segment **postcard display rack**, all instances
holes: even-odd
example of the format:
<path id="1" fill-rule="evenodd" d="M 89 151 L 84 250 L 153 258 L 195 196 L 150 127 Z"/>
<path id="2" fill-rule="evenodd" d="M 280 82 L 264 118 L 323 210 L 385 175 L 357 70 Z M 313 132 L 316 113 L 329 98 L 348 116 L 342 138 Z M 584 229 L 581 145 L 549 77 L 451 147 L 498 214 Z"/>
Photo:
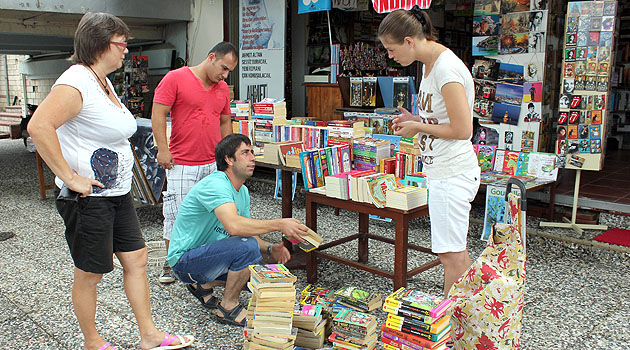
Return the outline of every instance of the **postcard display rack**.
<path id="1" fill-rule="evenodd" d="M 542 116 L 549 113 L 547 106 L 543 106 L 543 82 L 546 59 L 545 52 L 548 32 L 548 2 L 536 0 L 527 1 L 517 0 L 475 0 L 473 23 L 472 53 L 474 60 L 472 74 L 475 81 L 475 91 L 474 114 L 484 127 L 495 129 L 499 135 L 498 148 L 517 151 L 534 152 L 538 151 Z"/>
<path id="2" fill-rule="evenodd" d="M 567 168 L 576 170 L 576 176 L 571 220 L 564 218 L 565 223 L 556 223 L 540 222 L 541 226 L 572 228 L 579 233 L 584 229 L 595 229 L 606 230 L 608 226 L 575 224 L 581 175 L 582 170 L 600 171 L 603 166 L 604 155 L 607 131 L 608 105 L 610 94 L 611 68 L 614 61 L 615 25 L 617 5 L 616 1 L 577 1 L 568 3 L 566 20 L 563 57 L 562 90 L 559 101 L 557 120 L 557 137 L 555 151 L 560 161 Z"/>

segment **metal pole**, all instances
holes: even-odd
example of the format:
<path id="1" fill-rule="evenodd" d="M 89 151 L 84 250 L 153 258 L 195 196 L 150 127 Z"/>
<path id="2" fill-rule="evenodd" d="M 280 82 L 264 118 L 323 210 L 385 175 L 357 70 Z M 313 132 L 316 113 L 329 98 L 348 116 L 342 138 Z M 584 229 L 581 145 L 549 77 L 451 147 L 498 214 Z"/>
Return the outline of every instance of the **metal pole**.
<path id="1" fill-rule="evenodd" d="M 3 55 L 5 79 L 6 95 L 6 105 L 10 105 L 10 96 L 9 85 L 8 66 L 8 62 L 7 55 Z"/>

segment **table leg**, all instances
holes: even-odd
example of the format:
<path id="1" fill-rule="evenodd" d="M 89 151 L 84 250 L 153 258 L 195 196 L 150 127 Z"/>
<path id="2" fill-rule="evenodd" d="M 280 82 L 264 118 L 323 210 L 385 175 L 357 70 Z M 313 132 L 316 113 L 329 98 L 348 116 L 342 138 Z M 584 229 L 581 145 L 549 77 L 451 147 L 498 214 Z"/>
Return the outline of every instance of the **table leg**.
<path id="1" fill-rule="evenodd" d="M 398 215 L 395 219 L 395 250 L 394 273 L 394 290 L 396 290 L 407 285 L 407 277 L 408 269 L 407 271 L 408 243 L 408 227 L 409 219 L 404 215 Z"/>
<path id="2" fill-rule="evenodd" d="M 281 170 L 282 196 L 282 218 L 292 218 L 292 173 L 289 171 Z M 283 244 L 292 254 L 293 250 L 293 244 L 289 241 L 283 237 Z"/>
<path id="3" fill-rule="evenodd" d="M 46 199 L 46 190 L 44 174 L 43 167 L 43 160 L 39 154 L 40 153 L 36 152 L 36 163 L 38 178 L 40 194 L 41 199 Z"/>
<path id="4" fill-rule="evenodd" d="M 363 213 L 359 213 L 359 227 L 358 250 L 358 261 L 362 263 L 367 263 L 368 259 L 368 239 L 367 235 L 369 230 L 369 214 Z"/>
<path id="5" fill-rule="evenodd" d="M 317 232 L 317 208 L 318 204 L 314 202 L 307 196 L 306 203 L 306 225 L 314 231 Z M 311 251 L 306 254 L 306 266 L 307 282 L 312 284 L 317 282 L 317 260 L 315 254 Z"/>
<path id="6" fill-rule="evenodd" d="M 555 207 L 556 185 L 556 181 L 554 181 L 551 185 L 550 189 L 549 200 L 549 204 L 547 216 L 549 221 L 554 221 L 555 211 Z"/>

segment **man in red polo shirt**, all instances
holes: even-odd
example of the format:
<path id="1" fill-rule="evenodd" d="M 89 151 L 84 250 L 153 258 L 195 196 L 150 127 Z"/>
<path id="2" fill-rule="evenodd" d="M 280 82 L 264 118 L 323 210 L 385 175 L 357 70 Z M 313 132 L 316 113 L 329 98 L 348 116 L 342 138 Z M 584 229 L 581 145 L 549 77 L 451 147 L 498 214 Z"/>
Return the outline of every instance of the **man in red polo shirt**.
<path id="1" fill-rule="evenodd" d="M 167 249 L 179 206 L 190 189 L 203 178 L 216 170 L 215 155 L 215 147 L 221 139 L 232 132 L 230 116 L 230 92 L 225 80 L 238 63 L 238 51 L 232 43 L 222 42 L 211 49 L 206 59 L 198 65 L 191 67 L 187 66 L 168 72 L 156 88 L 153 101 L 152 114 L 152 126 L 158 149 L 157 159 L 159 164 L 167 170 L 167 189 L 163 196 L 164 236 Z M 170 283 L 176 281 L 170 267 L 165 263 L 159 282 Z M 167 141 L 166 121 L 169 111 L 171 116 L 171 139 Z"/>

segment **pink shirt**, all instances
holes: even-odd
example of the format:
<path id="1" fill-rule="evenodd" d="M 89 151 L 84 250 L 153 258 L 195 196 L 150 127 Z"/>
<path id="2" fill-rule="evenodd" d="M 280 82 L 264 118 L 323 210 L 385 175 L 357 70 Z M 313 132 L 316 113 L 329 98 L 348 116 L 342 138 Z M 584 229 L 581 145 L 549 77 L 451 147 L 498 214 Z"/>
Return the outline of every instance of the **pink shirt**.
<path id="1" fill-rule="evenodd" d="M 223 81 L 211 85 L 207 90 L 199 78 L 195 76 L 189 67 L 183 67 L 178 69 L 168 72 L 158 85 L 155 91 L 153 102 L 165 105 L 171 106 L 171 132 L 169 149 L 176 164 L 183 165 L 201 165 L 215 162 L 215 147 L 221 139 L 220 120 L 220 115 L 230 115 L 230 93 L 227 84 Z"/>

